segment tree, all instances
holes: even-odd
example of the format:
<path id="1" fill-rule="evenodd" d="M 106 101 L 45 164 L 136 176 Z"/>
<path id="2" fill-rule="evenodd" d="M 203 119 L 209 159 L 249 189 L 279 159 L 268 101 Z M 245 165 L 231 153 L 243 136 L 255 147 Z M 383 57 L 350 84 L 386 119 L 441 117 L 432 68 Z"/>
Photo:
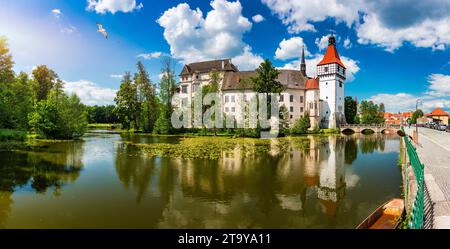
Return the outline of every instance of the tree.
<path id="1" fill-rule="evenodd" d="M 175 90 L 175 74 L 173 68 L 173 63 L 172 58 L 168 57 L 163 60 L 163 64 L 162 73 L 163 75 L 159 85 L 160 89 L 159 96 L 161 103 L 160 109 L 160 113 L 155 125 L 154 131 L 159 134 L 168 134 L 172 132 L 171 118 L 172 112 L 172 105 L 171 101 Z"/>
<path id="2" fill-rule="evenodd" d="M 158 116 L 158 103 L 156 95 L 155 87 L 150 80 L 149 76 L 143 64 L 139 61 L 137 64 L 138 70 L 134 77 L 134 83 L 136 84 L 137 94 L 137 103 L 136 114 L 139 115 L 138 122 L 145 132 L 149 132 L 153 131 L 154 125 Z"/>
<path id="3" fill-rule="evenodd" d="M 362 101 L 361 104 L 361 114 L 362 112 L 361 123 L 364 124 L 380 124 L 384 123 L 384 120 L 382 115 L 383 114 L 378 111 L 380 110 L 379 106 L 375 104 L 371 101 Z"/>
<path id="4" fill-rule="evenodd" d="M 385 113 L 385 107 L 384 103 L 380 103 L 379 108 L 379 112 L 381 113 Z"/>
<path id="5" fill-rule="evenodd" d="M 47 99 L 39 101 L 36 105 L 34 111 L 29 116 L 29 123 L 33 130 L 47 138 L 56 139 L 72 139 L 81 137 L 85 132 L 87 125 L 87 113 L 84 106 L 76 95 L 69 96 L 63 92 L 58 92 L 55 88 L 47 94 Z"/>
<path id="6" fill-rule="evenodd" d="M 294 124 L 291 129 L 291 133 L 294 134 L 300 135 L 301 134 L 306 134 L 309 128 L 311 127 L 309 114 L 307 111 L 304 116 L 298 119 L 294 122 Z"/>
<path id="7" fill-rule="evenodd" d="M 14 125 L 12 128 L 22 130 L 27 130 L 29 126 L 28 123 L 28 114 L 33 111 L 33 94 L 31 85 L 31 81 L 30 81 L 27 73 L 21 72 L 16 78 L 12 85 L 12 94 L 13 98 L 11 101 L 11 110 L 13 113 L 11 119 Z"/>
<path id="8" fill-rule="evenodd" d="M 413 112 L 411 119 L 411 124 L 417 124 L 417 119 L 424 116 L 424 114 L 422 110 L 421 109 L 417 109 L 417 110 Z"/>
<path id="9" fill-rule="evenodd" d="M 268 59 L 265 59 L 256 70 L 256 77 L 252 77 L 250 78 L 253 84 L 253 90 L 258 93 L 265 93 L 267 101 L 268 112 L 270 113 L 270 103 L 269 94 L 274 93 L 280 93 L 285 90 L 285 86 L 282 85 L 277 79 L 280 73 L 280 71 L 276 69 Z"/>
<path id="10" fill-rule="evenodd" d="M 11 83 L 14 79 L 14 74 L 15 76 L 13 69 L 14 64 L 11 53 L 10 52 L 6 38 L 2 37 L 0 37 L 0 87 L 4 86 L 6 84 Z"/>
<path id="11" fill-rule="evenodd" d="M 346 97 L 345 98 L 345 116 L 348 123 L 351 124 L 355 123 L 355 118 L 357 114 L 357 104 L 356 102 L 352 97 L 348 96 Z"/>
<path id="12" fill-rule="evenodd" d="M 279 122 L 280 127 L 280 131 L 283 135 L 284 134 L 289 131 L 289 113 L 287 107 L 284 105 L 282 105 L 279 110 L 280 114 L 279 116 L 280 118 L 280 124 Z"/>
<path id="13" fill-rule="evenodd" d="M 114 112 L 115 106 L 113 105 L 108 105 L 106 106 L 91 106 L 87 107 L 88 115 L 88 123 L 92 123 L 115 124 L 119 122 L 119 120 L 117 116 Z"/>
<path id="14" fill-rule="evenodd" d="M 32 71 L 33 79 L 33 90 L 34 88 L 36 102 L 38 102 L 47 98 L 47 96 L 51 89 L 54 89 L 56 83 L 58 82 L 58 85 L 62 85 L 60 80 L 59 82 L 58 80 L 58 76 L 54 71 L 50 69 L 45 65 L 39 65 Z"/>
<path id="15" fill-rule="evenodd" d="M 130 73 L 126 72 L 123 77 L 120 87 L 119 91 L 117 92 L 115 100 L 116 106 L 115 112 L 119 119 L 121 123 L 123 128 L 129 130 L 133 125 L 136 129 L 138 126 L 138 122 L 136 118 L 137 117 L 136 113 L 138 109 L 138 104 L 136 88 L 135 84 L 132 82 Z"/>

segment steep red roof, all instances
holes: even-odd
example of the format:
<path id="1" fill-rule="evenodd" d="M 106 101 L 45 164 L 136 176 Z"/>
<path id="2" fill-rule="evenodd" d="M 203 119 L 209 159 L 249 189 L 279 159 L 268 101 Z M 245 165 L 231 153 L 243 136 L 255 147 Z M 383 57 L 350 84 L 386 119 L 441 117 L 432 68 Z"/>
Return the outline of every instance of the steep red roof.
<path id="1" fill-rule="evenodd" d="M 426 115 L 428 116 L 449 116 L 449 114 L 441 109 L 442 108 L 437 108 L 435 109 L 430 113 Z"/>
<path id="2" fill-rule="evenodd" d="M 308 90 L 319 89 L 319 84 L 318 79 L 310 78 L 312 79 L 308 79 L 306 83 L 306 89 Z"/>
<path id="3" fill-rule="evenodd" d="M 345 68 L 346 68 L 342 62 L 341 61 L 335 45 L 333 44 L 329 44 L 324 56 L 324 58 L 317 64 L 319 65 L 323 65 L 327 64 L 336 63 Z"/>

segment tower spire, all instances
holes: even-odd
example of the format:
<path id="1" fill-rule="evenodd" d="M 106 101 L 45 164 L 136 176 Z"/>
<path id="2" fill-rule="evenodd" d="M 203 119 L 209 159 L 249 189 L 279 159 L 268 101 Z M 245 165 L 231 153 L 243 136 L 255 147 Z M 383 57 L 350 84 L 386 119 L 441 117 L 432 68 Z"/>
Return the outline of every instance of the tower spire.
<path id="1" fill-rule="evenodd" d="M 302 55 L 300 67 L 300 72 L 301 70 L 302 75 L 306 77 L 306 64 L 305 60 L 304 45 L 302 47 Z"/>

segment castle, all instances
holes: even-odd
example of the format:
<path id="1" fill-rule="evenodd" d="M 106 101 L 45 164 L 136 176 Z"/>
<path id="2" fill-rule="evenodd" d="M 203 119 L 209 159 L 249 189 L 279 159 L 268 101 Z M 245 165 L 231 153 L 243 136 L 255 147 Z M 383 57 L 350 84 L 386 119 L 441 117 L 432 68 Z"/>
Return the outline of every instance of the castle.
<path id="1" fill-rule="evenodd" d="M 304 116 L 306 112 L 309 112 L 311 127 L 317 126 L 321 128 L 336 128 L 345 123 L 344 106 L 344 91 L 346 75 L 346 68 L 340 59 L 339 55 L 336 48 L 336 40 L 332 33 L 329 37 L 328 45 L 324 57 L 317 65 L 317 77 L 308 77 L 306 73 L 306 64 L 305 60 L 304 49 L 302 51 L 300 70 L 289 70 L 281 69 L 277 80 L 286 87 L 286 90 L 280 94 L 280 106 L 284 105 L 289 113 L 289 119 L 291 124 L 297 119 Z M 241 108 L 238 106 L 237 95 L 242 92 L 245 100 L 250 99 L 255 96 L 253 86 L 240 84 L 241 80 L 247 78 L 256 76 L 256 71 L 239 71 L 237 67 L 233 65 L 230 59 L 209 61 L 191 63 L 184 66 L 179 76 L 180 78 L 179 92 L 181 98 L 186 98 L 190 101 L 203 85 L 209 84 L 210 80 L 210 71 L 217 70 L 220 75 L 220 95 L 222 99 L 223 112 L 227 115 L 237 115 Z"/>

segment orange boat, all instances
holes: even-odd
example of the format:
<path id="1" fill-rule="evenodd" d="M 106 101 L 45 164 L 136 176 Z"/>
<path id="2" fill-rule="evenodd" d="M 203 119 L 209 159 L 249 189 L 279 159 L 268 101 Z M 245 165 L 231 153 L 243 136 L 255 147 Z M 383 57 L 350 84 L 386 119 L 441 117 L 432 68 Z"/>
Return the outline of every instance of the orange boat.
<path id="1" fill-rule="evenodd" d="M 396 229 L 400 223 L 401 219 L 400 219 L 403 214 L 404 210 L 404 201 L 401 199 L 393 199 L 387 202 L 379 207 L 362 222 L 355 229 Z"/>

